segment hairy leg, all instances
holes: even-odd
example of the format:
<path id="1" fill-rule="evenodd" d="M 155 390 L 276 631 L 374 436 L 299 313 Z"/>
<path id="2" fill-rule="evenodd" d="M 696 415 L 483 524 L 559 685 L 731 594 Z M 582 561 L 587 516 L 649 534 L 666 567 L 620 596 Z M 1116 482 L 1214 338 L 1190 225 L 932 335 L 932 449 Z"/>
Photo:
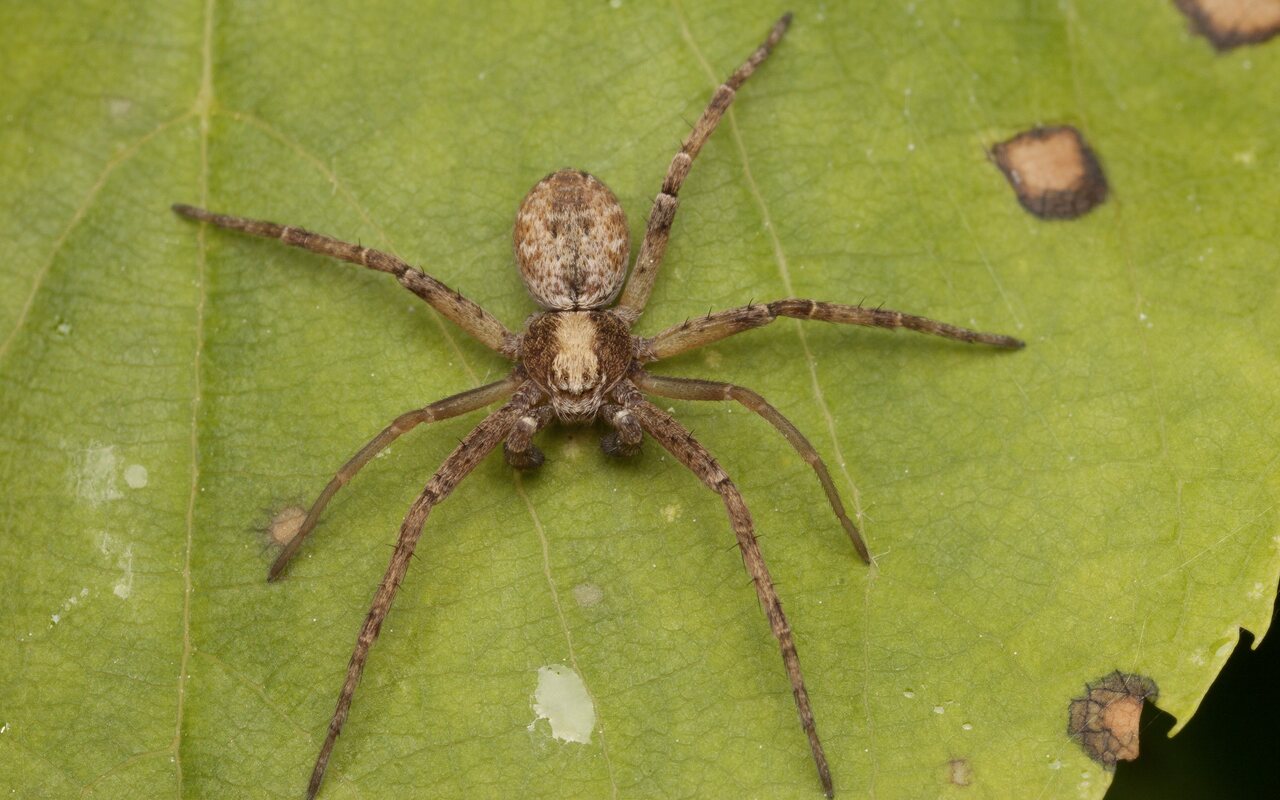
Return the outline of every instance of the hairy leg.
<path id="1" fill-rule="evenodd" d="M 753 531 L 753 521 L 740 492 L 713 457 L 679 422 L 641 397 L 636 389 L 628 387 L 618 392 L 622 404 L 635 415 L 646 432 L 689 469 L 707 486 L 721 496 L 737 539 L 745 566 L 754 583 L 758 597 L 780 649 L 803 729 L 808 739 L 821 782 L 828 798 L 832 797 L 834 792 L 827 760 L 816 730 L 816 725 L 805 686 L 792 633 Z"/>
<path id="2" fill-rule="evenodd" d="M 183 204 L 174 204 L 171 209 L 183 217 L 261 237 L 278 239 L 286 244 L 395 275 L 403 286 L 427 302 L 437 311 L 476 339 L 504 356 L 514 357 L 517 337 L 485 309 L 419 269 L 413 267 L 394 255 L 298 228 L 267 221 L 214 213 L 207 210 Z"/>
<path id="3" fill-rule="evenodd" d="M 764 61 L 786 32 L 792 19 L 789 12 L 775 23 L 764 42 L 716 90 L 708 105 L 670 164 L 661 189 L 650 212 L 645 236 L 630 277 L 615 310 L 628 324 L 633 324 L 643 311 L 660 267 L 678 204 L 677 195 L 700 149 L 713 132 L 741 86 Z"/>
<path id="4" fill-rule="evenodd" d="M 606 404 L 601 408 L 600 415 L 613 430 L 601 439 L 601 448 L 605 454 L 617 457 L 630 457 L 639 453 L 643 435 L 643 430 L 633 414 L 627 409 L 617 404 Z"/>
<path id="5" fill-rule="evenodd" d="M 549 405 L 543 405 L 529 410 L 525 415 L 521 416 L 503 444 L 504 456 L 507 463 L 515 469 L 524 470 L 533 469 L 544 463 L 545 457 L 541 450 L 532 443 L 532 437 L 554 418 L 554 409 Z"/>
<path id="6" fill-rule="evenodd" d="M 336 492 L 352 479 L 364 466 L 400 436 L 421 424 L 442 420 L 461 415 L 506 398 L 516 390 L 523 379 L 513 375 L 502 380 L 455 395 L 401 415 L 362 448 L 338 470 L 312 505 L 300 527 L 276 558 L 269 571 L 268 580 L 275 581 L 281 576 L 285 568 L 317 523 L 322 512 Z"/>
<path id="7" fill-rule="evenodd" d="M 446 498 L 462 479 L 507 436 L 515 422 L 536 399 L 537 390 L 526 383 L 507 404 L 487 417 L 466 436 L 433 476 L 411 507 L 401 527 L 399 536 L 385 575 L 376 592 L 354 649 L 337 705 L 313 770 L 307 792 L 308 800 L 314 799 L 322 782 L 332 749 L 348 715 L 353 695 L 362 673 L 370 650 L 377 638 L 400 584 L 406 573 L 415 547 L 431 509 Z"/>
<path id="8" fill-rule="evenodd" d="M 857 527 L 849 517 L 823 460 L 811 443 L 781 412 L 752 390 L 729 383 L 660 376 L 641 371 L 631 379 L 641 391 L 668 398 L 688 400 L 736 401 L 766 420 L 782 434 L 797 452 L 814 469 L 834 512 L 860 557 L 867 563 L 871 563 L 870 555 Z"/>
<path id="9" fill-rule="evenodd" d="M 752 305 L 718 312 L 674 326 L 641 343 L 642 357 L 647 361 L 655 361 L 710 344 L 738 333 L 767 325 L 780 317 L 817 320 L 827 322 L 893 329 L 900 328 L 965 342 L 983 344 L 1009 349 L 1020 349 L 1026 344 L 1020 340 L 1006 335 L 979 332 L 918 316 L 890 310 L 802 299 L 785 299 L 766 304 Z"/>

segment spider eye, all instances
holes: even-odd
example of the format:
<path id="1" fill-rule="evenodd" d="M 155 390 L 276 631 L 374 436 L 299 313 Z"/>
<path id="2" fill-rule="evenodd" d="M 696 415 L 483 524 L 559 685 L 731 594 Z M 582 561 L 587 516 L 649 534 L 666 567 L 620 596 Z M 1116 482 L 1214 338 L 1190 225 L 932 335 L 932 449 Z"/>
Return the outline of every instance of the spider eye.
<path id="1" fill-rule="evenodd" d="M 534 185 L 522 202 L 516 218 L 513 237 L 516 260 L 526 287 L 535 300 L 545 308 L 556 310 L 603 308 L 615 298 L 624 281 L 630 245 L 629 230 L 624 212 L 613 193 L 600 181 L 586 172 L 564 169 L 549 175 Z"/>

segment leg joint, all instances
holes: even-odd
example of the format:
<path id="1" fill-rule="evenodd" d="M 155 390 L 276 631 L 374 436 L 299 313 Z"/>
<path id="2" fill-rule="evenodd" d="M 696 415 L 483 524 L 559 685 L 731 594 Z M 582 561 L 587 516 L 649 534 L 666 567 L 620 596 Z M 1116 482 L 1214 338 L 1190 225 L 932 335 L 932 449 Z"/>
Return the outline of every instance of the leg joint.
<path id="1" fill-rule="evenodd" d="M 667 192 L 665 190 L 656 197 L 650 216 L 648 226 L 650 231 L 665 231 L 669 230 L 673 222 L 678 204 L 678 200 L 675 195 Z"/>
<path id="2" fill-rule="evenodd" d="M 662 193 L 667 195 L 676 196 L 679 190 L 688 174 L 692 164 L 692 158 L 688 153 L 681 151 L 674 156 L 668 169 L 666 177 L 662 186 Z"/>

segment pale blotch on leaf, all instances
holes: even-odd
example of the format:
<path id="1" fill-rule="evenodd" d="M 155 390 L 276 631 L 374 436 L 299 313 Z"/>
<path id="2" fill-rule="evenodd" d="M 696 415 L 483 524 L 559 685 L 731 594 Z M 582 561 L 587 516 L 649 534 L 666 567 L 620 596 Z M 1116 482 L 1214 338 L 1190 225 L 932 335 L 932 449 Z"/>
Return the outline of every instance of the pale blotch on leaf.
<path id="1" fill-rule="evenodd" d="M 113 586 L 113 593 L 122 600 L 127 599 L 131 596 L 134 581 L 133 558 L 132 545 L 127 543 L 122 546 L 109 533 L 103 532 L 99 539 L 99 551 L 109 559 L 114 557 L 114 566 L 122 571 L 120 576 Z M 87 596 L 87 589 L 81 593 Z"/>
<path id="2" fill-rule="evenodd" d="M 597 605 L 603 600 L 603 590 L 598 585 L 591 583 L 584 583 L 574 586 L 572 591 L 575 600 L 580 607 L 587 608 Z"/>
<path id="3" fill-rule="evenodd" d="M 1154 681 L 1146 676 L 1123 673 L 1117 670 L 1095 682 L 1086 685 L 1086 694 L 1071 701 L 1069 708 L 1068 735 L 1079 743 L 1088 755 L 1108 770 L 1114 769 L 1118 760 L 1135 760 L 1139 754 L 1139 723 L 1145 699 L 1158 697 L 1158 689 Z"/>
<path id="4" fill-rule="evenodd" d="M 578 436 L 567 436 L 560 450 L 560 454 L 566 461 L 575 462 L 581 461 L 586 452 Z"/>
<path id="5" fill-rule="evenodd" d="M 276 513 L 272 518 L 268 526 L 268 533 L 272 542 L 282 546 L 292 540 L 306 517 L 306 511 L 299 506 L 287 506 Z"/>
<path id="6" fill-rule="evenodd" d="M 77 496 L 94 505 L 123 497 L 118 485 L 118 471 L 119 459 L 114 446 L 104 445 L 94 445 L 81 452 L 73 480 Z"/>
<path id="7" fill-rule="evenodd" d="M 1175 4 L 1189 19 L 1192 31 L 1206 38 L 1218 51 L 1225 51 L 1242 45 L 1263 43 L 1280 33 L 1280 0 L 1174 0 Z"/>
<path id="8" fill-rule="evenodd" d="M 134 104 L 132 100 L 120 97 L 111 97 L 106 100 L 108 110 L 112 117 L 119 119 L 125 117 L 132 111 Z"/>
<path id="9" fill-rule="evenodd" d="M 82 600 L 89 596 L 89 589 L 86 587 L 82 587 L 79 594 L 69 596 L 62 604 L 58 613 L 51 614 L 51 620 L 52 624 L 56 624 Z"/>
<path id="10" fill-rule="evenodd" d="M 537 718 L 529 726 L 531 731 L 538 719 L 546 719 L 550 725 L 552 737 L 562 741 L 586 744 L 590 741 L 596 718 L 593 702 L 581 677 L 574 669 L 561 664 L 552 664 L 538 668 L 538 681 L 534 696 L 533 710 Z"/>
<path id="11" fill-rule="evenodd" d="M 140 489 L 146 487 L 148 483 L 148 470 L 143 466 L 139 464 L 134 464 L 127 467 L 124 471 L 124 478 L 127 485 L 133 489 Z"/>
<path id="12" fill-rule="evenodd" d="M 968 786 L 972 783 L 973 777 L 972 769 L 968 760 L 961 758 L 949 760 L 948 767 L 948 779 L 951 784 L 964 787 Z"/>
<path id="13" fill-rule="evenodd" d="M 1073 219 L 1088 212 L 1106 199 L 1108 186 L 1100 164 L 1078 130 L 1070 126 L 1031 128 L 994 146 L 991 151 L 991 156 L 1014 190 L 1022 207 L 1042 219 Z"/>

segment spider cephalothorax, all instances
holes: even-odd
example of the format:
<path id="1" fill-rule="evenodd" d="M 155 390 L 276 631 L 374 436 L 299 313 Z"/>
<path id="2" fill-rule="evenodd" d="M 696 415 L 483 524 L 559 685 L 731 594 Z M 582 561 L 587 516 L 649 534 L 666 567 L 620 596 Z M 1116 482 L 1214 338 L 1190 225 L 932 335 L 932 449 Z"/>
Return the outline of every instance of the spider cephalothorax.
<path id="1" fill-rule="evenodd" d="M 176 205 L 173 210 L 188 218 L 266 237 L 395 275 L 399 282 L 490 349 L 515 363 L 506 378 L 402 414 L 352 457 L 326 486 L 270 569 L 269 579 L 276 580 L 312 530 L 333 494 L 394 440 L 414 427 L 504 402 L 465 437 L 424 488 L 404 519 L 393 555 L 361 629 L 328 732 L 312 772 L 307 797 L 316 795 L 369 653 L 404 576 L 428 514 L 500 443 L 511 466 L 527 470 L 544 460 L 532 437 L 553 418 L 575 425 L 600 420 L 611 429 L 600 443 L 607 454 L 625 456 L 638 452 L 643 435 L 649 435 L 721 497 L 753 585 L 779 647 L 824 791 L 832 797 L 833 785 L 802 676 L 792 634 L 756 538 L 752 518 L 737 487 L 705 448 L 674 418 L 646 399 L 645 394 L 674 399 L 736 401 L 769 422 L 813 468 L 833 511 L 859 555 L 869 563 L 870 556 L 817 451 L 790 421 L 754 391 L 728 383 L 665 377 L 648 372 L 644 366 L 785 317 L 887 328 L 904 328 L 963 341 L 1013 349 L 1023 346 L 1016 338 L 968 330 L 901 312 L 801 299 L 786 299 L 708 314 L 644 339 L 629 332 L 643 311 L 661 263 L 682 186 L 693 161 L 743 83 L 767 57 L 789 26 L 790 14 L 774 25 L 764 43 L 719 87 L 671 163 L 651 211 L 641 248 L 625 282 L 630 239 L 625 216 L 613 193 L 592 175 L 576 170 L 559 170 L 536 183 L 519 207 L 513 234 L 515 257 L 527 289 L 544 310 L 529 316 L 521 333 L 514 333 L 483 308 L 393 255 L 290 226 Z"/>
<path id="2" fill-rule="evenodd" d="M 520 343 L 520 359 L 530 380 L 545 392 L 560 421 L 573 424 L 593 422 L 605 401 L 608 394 L 628 373 L 635 360 L 636 348 L 627 325 L 610 311 L 549 311 L 532 316 Z"/>

